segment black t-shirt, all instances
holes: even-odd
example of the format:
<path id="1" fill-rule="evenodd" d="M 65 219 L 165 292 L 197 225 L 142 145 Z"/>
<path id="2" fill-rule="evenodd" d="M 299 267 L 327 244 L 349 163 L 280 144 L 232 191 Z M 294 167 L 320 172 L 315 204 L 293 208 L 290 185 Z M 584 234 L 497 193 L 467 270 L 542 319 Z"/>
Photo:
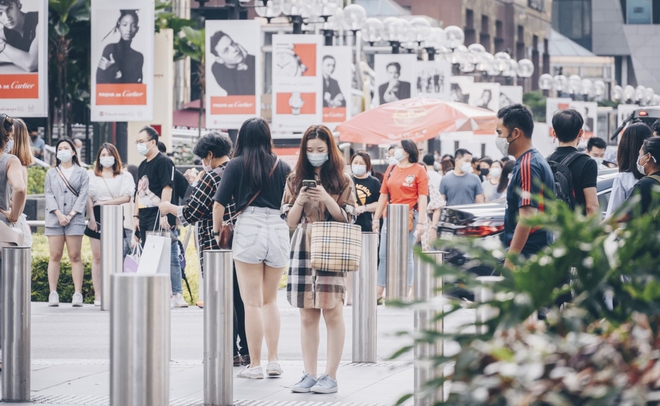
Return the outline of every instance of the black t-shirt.
<path id="1" fill-rule="evenodd" d="M 243 156 L 239 156 L 230 160 L 225 170 L 219 187 L 214 198 L 214 200 L 226 207 L 235 199 L 237 210 L 243 210 L 252 198 L 259 190 L 252 190 L 248 181 L 250 174 L 244 167 L 245 160 Z M 290 166 L 283 161 L 279 160 L 276 168 L 272 175 L 262 187 L 258 196 L 249 206 L 268 208 L 279 210 L 281 205 L 287 177 L 291 171 Z M 268 165 L 269 174 L 274 163 L 271 158 Z"/>
<path id="2" fill-rule="evenodd" d="M 586 214 L 586 201 L 584 193 L 584 189 L 597 186 L 598 168 L 597 162 L 587 155 L 583 154 L 572 162 L 568 169 L 571 171 L 576 203 L 582 208 L 582 212 Z M 578 150 L 573 147 L 558 147 L 556 151 L 547 160 L 559 163 L 570 154 Z"/>
<path id="3" fill-rule="evenodd" d="M 362 206 L 373 203 L 379 200 L 381 184 L 379 180 L 372 176 L 362 179 L 356 178 L 354 175 L 352 178 L 354 182 L 358 206 Z M 365 211 L 365 212 L 357 217 L 355 224 L 361 226 L 363 232 L 372 232 L 372 225 L 373 213 Z"/>
<path id="4" fill-rule="evenodd" d="M 655 179 L 650 176 L 660 176 L 660 172 L 656 172 L 639 180 L 633 189 L 628 199 L 633 198 L 637 193 L 642 197 L 639 206 L 639 213 L 635 207 L 630 212 L 631 215 L 639 214 L 644 215 L 656 209 L 660 206 L 660 194 L 653 189 L 660 188 L 660 182 L 656 179 Z"/>
<path id="5" fill-rule="evenodd" d="M 164 188 L 169 186 L 175 189 L 175 184 L 173 177 L 177 171 L 175 170 L 173 162 L 166 156 L 159 152 L 151 161 L 145 160 L 140 163 L 138 170 L 138 185 L 136 192 L 135 201 L 139 209 L 139 218 L 140 230 L 149 231 L 154 229 L 154 225 L 158 226 L 158 206 Z M 172 226 L 176 226 L 176 217 L 172 215 L 168 215 L 169 222 Z"/>

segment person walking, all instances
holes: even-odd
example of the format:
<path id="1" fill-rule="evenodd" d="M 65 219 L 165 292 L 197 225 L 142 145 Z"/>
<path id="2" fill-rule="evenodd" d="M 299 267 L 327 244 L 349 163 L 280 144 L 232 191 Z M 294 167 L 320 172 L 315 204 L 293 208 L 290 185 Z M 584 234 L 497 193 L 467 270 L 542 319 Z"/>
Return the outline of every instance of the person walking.
<path id="1" fill-rule="evenodd" d="M 226 168 L 214 199 L 213 218 L 213 234 L 219 244 L 225 211 L 235 200 L 236 210 L 231 212 L 233 218 L 237 215 L 232 250 L 240 292 L 245 306 L 245 324 L 251 364 L 240 372 L 237 377 L 253 379 L 264 379 L 264 373 L 261 363 L 261 351 L 264 338 L 268 349 L 268 362 L 266 372 L 269 377 L 279 377 L 283 372 L 278 360 L 278 347 L 280 331 L 280 315 L 277 303 L 277 290 L 289 258 L 290 249 L 289 232 L 286 222 L 279 214 L 287 177 L 292 169 L 287 164 L 279 159 L 273 151 L 272 138 L 268 124 L 263 118 L 253 118 L 244 122 L 239 131 L 236 148 L 233 157 Z"/>
<path id="2" fill-rule="evenodd" d="M 87 202 L 87 211 L 89 215 L 89 222 L 84 232 L 89 239 L 92 252 L 92 280 L 95 294 L 94 301 L 95 306 L 101 306 L 101 222 L 101 206 L 115 206 L 129 203 L 135 192 L 135 185 L 131 174 L 124 170 L 118 151 L 114 145 L 105 142 L 98 150 L 93 169 L 88 171 L 89 183 L 89 192 Z"/>
<path id="3" fill-rule="evenodd" d="M 660 193 L 656 190 L 660 188 L 660 137 L 655 136 L 645 140 L 639 151 L 638 159 L 636 161 L 636 166 L 641 174 L 645 175 L 642 179 L 637 182 L 627 200 L 627 203 L 639 194 L 639 201 L 631 202 L 632 207 L 619 221 L 628 221 L 637 216 L 641 216 L 649 214 L 657 214 L 657 211 L 660 206 Z"/>
<path id="4" fill-rule="evenodd" d="M 629 196 L 636 183 L 645 176 L 637 169 L 636 163 L 639 152 L 645 140 L 653 135 L 650 127 L 643 123 L 634 123 L 627 126 L 624 130 L 618 147 L 617 156 L 617 160 L 619 172 L 614 179 L 605 217 L 608 218 L 612 216 Z"/>
<path id="5" fill-rule="evenodd" d="M 384 215 L 387 204 L 408 204 L 412 218 L 409 224 L 408 243 L 408 284 L 410 291 L 409 296 L 412 295 L 413 277 L 413 250 L 416 240 L 416 230 L 421 234 L 425 231 L 427 218 L 428 178 L 425 167 L 419 164 L 419 151 L 415 143 L 410 140 L 402 140 L 398 145 L 393 156 L 398 160 L 398 164 L 390 166 L 387 170 L 382 184 L 377 208 L 373 220 L 372 227 L 373 231 L 381 233 L 379 252 L 379 262 L 377 279 L 378 289 L 377 297 L 381 303 L 387 280 L 387 225 L 385 221 L 380 231 L 380 218 Z"/>
<path id="6" fill-rule="evenodd" d="M 45 234 L 48 238 L 50 251 L 48 274 L 50 292 L 48 304 L 51 308 L 59 306 L 59 297 L 57 290 L 60 273 L 60 264 L 65 243 L 70 261 L 74 290 L 72 301 L 72 307 L 82 307 L 83 303 L 82 289 L 84 270 L 81 255 L 82 236 L 85 230 L 85 214 L 88 196 L 89 182 L 87 171 L 80 166 L 73 141 L 67 139 L 60 139 L 55 146 L 56 154 L 56 166 L 48 170 L 45 181 Z"/>
<path id="7" fill-rule="evenodd" d="M 182 284 L 181 269 L 179 259 L 179 248 L 177 240 L 176 220 L 175 216 L 160 213 L 158 206 L 161 202 L 168 202 L 172 200 L 174 195 L 174 176 L 175 170 L 174 163 L 166 156 L 159 152 L 157 147 L 159 135 L 155 129 L 149 126 L 144 126 L 139 132 L 136 143 L 138 153 L 146 157 L 140 164 L 138 170 L 138 184 L 135 199 L 135 211 L 133 216 L 136 220 L 134 234 L 136 243 L 140 243 L 144 246 L 147 236 L 147 232 L 157 229 L 171 231 L 172 239 L 170 250 L 170 275 L 172 291 L 171 300 L 171 307 L 184 308 L 189 307 L 182 295 Z"/>
<path id="8" fill-rule="evenodd" d="M 484 193 L 485 202 L 489 202 L 493 200 L 494 194 L 499 185 L 503 167 L 501 161 L 496 160 L 491 163 L 490 168 L 488 171 L 488 175 L 482 183 L 482 188 Z"/>
<path id="9" fill-rule="evenodd" d="M 19 118 L 13 118 L 13 131 L 9 135 L 9 139 L 4 148 L 5 153 L 8 153 L 17 157 L 21 164 L 22 168 L 21 172 L 26 186 L 28 181 L 28 174 L 27 167 L 34 164 L 35 160 L 32 154 L 29 135 L 27 127 L 24 121 Z M 23 246 L 32 247 L 32 234 L 31 229 L 27 222 L 27 218 L 25 214 L 21 214 L 16 225 L 23 231 L 24 237 Z"/>
<path id="10" fill-rule="evenodd" d="M 330 272 L 313 269 L 310 262 L 312 224 L 318 221 L 334 221 L 351 224 L 355 219 L 356 196 L 351 178 L 343 172 L 344 163 L 331 131 L 326 126 L 310 126 L 302 138 L 299 157 L 295 171 L 288 179 L 282 202 L 282 213 L 286 218 L 288 226 L 295 229 L 292 239 L 291 261 L 287 289 L 288 300 L 291 305 L 300 309 L 302 329 L 301 333 L 303 360 L 305 371 L 300 381 L 290 388 L 297 393 L 333 393 L 338 391 L 337 374 L 345 339 L 345 327 L 342 310 L 346 299 L 346 272 Z M 317 367 L 319 340 L 319 323 L 322 314 L 327 330 L 327 362 L 324 374 L 317 375 Z M 311 187 L 304 184 L 313 181 Z"/>
<path id="11" fill-rule="evenodd" d="M 202 276 L 205 270 L 203 258 L 205 251 L 220 249 L 213 235 L 213 210 L 214 198 L 226 167 L 230 160 L 229 155 L 232 148 L 232 142 L 227 134 L 218 132 L 210 132 L 199 139 L 193 150 L 193 155 L 201 157 L 204 171 L 194 184 L 194 188 L 186 205 L 177 206 L 169 202 L 162 202 L 159 206 L 161 213 L 176 215 L 183 226 L 197 225 L 199 242 L 199 258 Z M 245 333 L 245 322 L 244 309 L 234 266 L 234 297 L 234 366 L 249 365 L 249 357 L 247 339 Z M 229 211 L 224 216 L 225 221 L 230 220 Z M 238 348 L 238 338 L 240 338 L 240 348 Z"/>
<path id="12" fill-rule="evenodd" d="M 446 174 L 443 178 L 440 187 L 440 192 L 447 206 L 462 205 L 480 203 L 484 203 L 484 197 L 481 180 L 478 176 L 473 173 L 472 160 L 472 153 L 465 149 L 458 149 L 455 154 L 455 160 L 456 164 L 454 170 Z"/>

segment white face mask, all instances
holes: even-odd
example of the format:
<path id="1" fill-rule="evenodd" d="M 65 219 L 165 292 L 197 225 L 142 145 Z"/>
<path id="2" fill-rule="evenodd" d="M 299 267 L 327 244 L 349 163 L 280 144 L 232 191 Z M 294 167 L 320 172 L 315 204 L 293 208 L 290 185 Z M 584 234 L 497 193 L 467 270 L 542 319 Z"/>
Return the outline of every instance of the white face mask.
<path id="1" fill-rule="evenodd" d="M 311 165 L 315 167 L 321 167 L 324 163 L 328 161 L 328 154 L 327 152 L 325 153 L 307 153 L 307 157 Z"/>
<path id="2" fill-rule="evenodd" d="M 137 146 L 137 150 L 140 155 L 146 155 L 149 149 L 146 144 L 147 143 L 138 143 Z"/>
<path id="3" fill-rule="evenodd" d="M 354 175 L 358 176 L 362 176 L 363 175 L 366 173 L 366 165 L 352 164 L 351 168 Z"/>
<path id="4" fill-rule="evenodd" d="M 70 161 L 71 160 L 73 155 L 71 150 L 61 150 L 57 152 L 57 159 L 61 160 L 60 161 L 65 163 Z"/>
<path id="5" fill-rule="evenodd" d="M 463 162 L 460 167 L 460 169 L 462 172 L 467 174 L 468 173 L 472 172 L 472 167 L 470 162 Z"/>
<path id="6" fill-rule="evenodd" d="M 99 162 L 104 168 L 108 168 L 112 167 L 115 163 L 115 158 L 112 156 L 104 156 L 99 158 Z"/>
<path id="7" fill-rule="evenodd" d="M 604 159 L 605 158 L 593 158 L 596 162 L 598 166 L 603 165 Z"/>
<path id="8" fill-rule="evenodd" d="M 509 156 L 509 143 L 506 138 L 497 137 L 495 140 L 496 146 L 503 156 Z"/>
<path id="9" fill-rule="evenodd" d="M 13 149 L 14 145 L 14 141 L 13 139 L 9 139 L 4 148 L 4 153 L 10 154 Z"/>
<path id="10" fill-rule="evenodd" d="M 397 161 L 398 162 L 402 161 L 405 157 L 403 148 L 396 148 L 393 156 Z"/>
<path id="11" fill-rule="evenodd" d="M 498 168 L 493 168 L 489 170 L 490 175 L 494 178 L 496 178 L 500 177 L 501 173 L 502 173 L 502 169 Z"/>

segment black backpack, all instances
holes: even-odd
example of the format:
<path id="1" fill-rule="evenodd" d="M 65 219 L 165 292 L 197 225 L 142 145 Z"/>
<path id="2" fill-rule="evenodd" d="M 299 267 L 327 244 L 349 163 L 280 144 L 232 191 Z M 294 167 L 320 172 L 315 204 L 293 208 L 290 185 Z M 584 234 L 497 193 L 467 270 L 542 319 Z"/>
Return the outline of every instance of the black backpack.
<path id="1" fill-rule="evenodd" d="M 584 153 L 576 151 L 565 157 L 562 161 L 558 162 L 551 160 L 547 160 L 554 177 L 555 187 L 555 194 L 557 199 L 564 202 L 569 206 L 571 210 L 574 210 L 576 205 L 576 201 L 572 175 L 569 166 L 578 158 L 582 156 L 586 156 Z"/>

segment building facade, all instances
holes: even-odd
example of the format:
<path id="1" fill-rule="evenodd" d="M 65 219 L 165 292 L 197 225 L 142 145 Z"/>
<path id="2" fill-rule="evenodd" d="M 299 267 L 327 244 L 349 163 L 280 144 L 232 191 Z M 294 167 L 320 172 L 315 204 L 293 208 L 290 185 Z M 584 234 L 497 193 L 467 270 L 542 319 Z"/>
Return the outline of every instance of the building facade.
<path id="1" fill-rule="evenodd" d="M 396 0 L 400 5 L 409 10 L 414 15 L 426 15 L 441 21 L 443 27 L 454 25 L 461 27 L 465 33 L 465 45 L 480 43 L 491 53 L 507 52 L 517 60 L 528 58 L 534 63 L 535 71 L 530 83 L 532 89 L 538 89 L 538 77 L 543 73 L 549 73 L 550 61 L 548 51 L 552 25 L 553 0 Z"/>

